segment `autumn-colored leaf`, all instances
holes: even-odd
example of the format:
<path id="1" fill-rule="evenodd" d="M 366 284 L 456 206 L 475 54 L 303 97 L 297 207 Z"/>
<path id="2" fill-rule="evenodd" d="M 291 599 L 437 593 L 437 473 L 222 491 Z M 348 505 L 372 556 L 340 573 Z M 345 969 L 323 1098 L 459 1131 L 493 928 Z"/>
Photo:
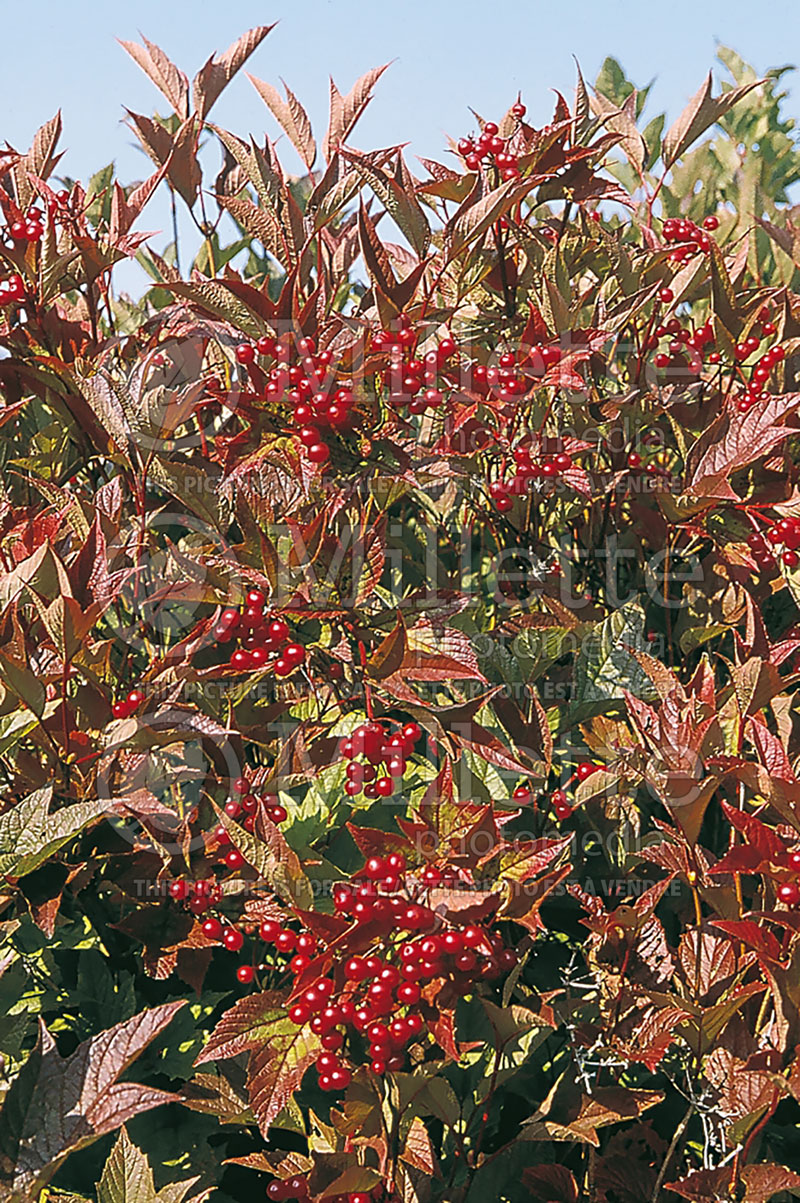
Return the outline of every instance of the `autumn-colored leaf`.
<path id="1" fill-rule="evenodd" d="M 48 1182 L 69 1153 L 90 1143 L 140 1113 L 167 1102 L 175 1101 L 177 1096 L 160 1089 L 118 1079 L 145 1047 L 166 1028 L 183 1004 L 182 1000 L 154 1007 L 83 1042 L 66 1060 L 61 1057 L 48 1030 L 41 1023 L 36 1045 L 4 1099 L 0 1120 L 0 1181 L 4 1182 L 8 1200 L 22 1203 Z"/>

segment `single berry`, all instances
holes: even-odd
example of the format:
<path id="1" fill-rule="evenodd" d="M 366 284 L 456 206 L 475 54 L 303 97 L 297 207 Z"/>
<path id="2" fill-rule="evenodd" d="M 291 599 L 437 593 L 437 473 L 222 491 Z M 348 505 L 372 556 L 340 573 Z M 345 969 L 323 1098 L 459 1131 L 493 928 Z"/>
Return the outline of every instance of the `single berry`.
<path id="1" fill-rule="evenodd" d="M 792 908 L 797 907 L 800 902 L 800 888 L 795 882 L 785 883 L 778 887 L 777 894 L 778 899 L 788 907 Z"/>
<path id="2" fill-rule="evenodd" d="M 244 938 L 241 932 L 234 928 L 229 927 L 224 929 L 222 936 L 222 941 L 226 949 L 233 952 L 238 952 L 242 947 L 244 942 Z"/>

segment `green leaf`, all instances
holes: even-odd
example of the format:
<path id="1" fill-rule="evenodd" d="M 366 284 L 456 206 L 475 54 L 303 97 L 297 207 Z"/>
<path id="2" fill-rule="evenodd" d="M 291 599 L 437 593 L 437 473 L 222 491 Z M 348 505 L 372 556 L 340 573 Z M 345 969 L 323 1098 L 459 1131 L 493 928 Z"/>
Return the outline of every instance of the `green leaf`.
<path id="1" fill-rule="evenodd" d="M 216 808 L 221 821 L 227 829 L 231 840 L 241 853 L 244 858 L 282 899 L 304 909 L 310 909 L 313 905 L 313 892 L 310 882 L 303 869 L 299 858 L 278 828 L 260 813 L 257 818 L 255 832 L 251 834 L 228 817 L 225 812 Z"/>
<path id="2" fill-rule="evenodd" d="M 50 858 L 65 844 L 92 822 L 104 814 L 106 809 L 105 803 L 95 800 L 74 804 L 49 814 L 49 808 L 52 797 L 52 785 L 31 794 L 0 816 L 0 873 L 17 879 L 29 873 Z"/>
<path id="3" fill-rule="evenodd" d="M 321 1049 L 320 1037 L 312 1033 L 308 1025 L 298 1026 L 289 1019 L 284 996 L 277 991 L 246 996 L 222 1016 L 206 1047 L 197 1059 L 198 1065 L 213 1059 L 224 1059 L 248 1050 L 251 1054 L 248 1067 L 248 1090 L 253 1111 L 265 1136 L 270 1126 L 287 1105 L 300 1084 L 306 1070 L 318 1056 Z"/>
<path id="4" fill-rule="evenodd" d="M 226 524 L 222 514 L 222 508 L 215 487 L 215 480 L 204 467 L 194 467 L 185 462 L 158 458 L 152 460 L 149 469 L 149 477 L 158 485 L 177 499 L 191 511 L 210 525 L 212 531 L 224 530 Z"/>
<path id="5" fill-rule="evenodd" d="M 97 1185 L 97 1203 L 156 1203 L 157 1196 L 151 1167 L 144 1153 L 130 1141 L 125 1128 L 123 1127 L 105 1164 L 101 1178 Z"/>
<path id="6" fill-rule="evenodd" d="M 635 657 L 633 651 L 647 652 L 647 644 L 644 637 L 645 615 L 640 603 L 634 601 L 626 604 L 584 635 L 574 664 L 574 688 L 573 699 L 575 706 L 615 699 L 622 700 L 626 690 L 644 700 L 654 700 L 657 695 L 651 681 Z"/>

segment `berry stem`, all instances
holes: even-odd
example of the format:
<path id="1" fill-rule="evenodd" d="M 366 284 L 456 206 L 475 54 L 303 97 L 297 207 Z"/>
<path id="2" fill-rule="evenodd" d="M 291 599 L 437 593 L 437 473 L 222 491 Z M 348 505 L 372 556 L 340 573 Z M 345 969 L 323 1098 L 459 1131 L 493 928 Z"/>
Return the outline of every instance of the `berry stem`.
<path id="1" fill-rule="evenodd" d="M 369 721 L 374 721 L 374 716 L 372 692 L 371 686 L 367 679 L 367 671 L 366 650 L 363 642 L 359 637 L 358 642 L 358 647 L 364 690 L 366 711 Z"/>

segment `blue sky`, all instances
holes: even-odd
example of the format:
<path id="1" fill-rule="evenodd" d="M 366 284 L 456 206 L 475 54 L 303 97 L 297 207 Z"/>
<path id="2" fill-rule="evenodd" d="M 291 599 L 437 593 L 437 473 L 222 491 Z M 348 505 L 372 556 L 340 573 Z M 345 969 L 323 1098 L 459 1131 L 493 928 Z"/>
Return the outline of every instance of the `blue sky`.
<path id="1" fill-rule="evenodd" d="M 410 153 L 440 158 L 447 133 L 457 136 L 471 128 L 470 104 L 486 118 L 502 114 L 520 89 L 534 121 L 550 118 L 555 87 L 572 96 L 575 55 L 590 82 L 607 54 L 617 57 L 636 84 L 656 79 L 648 110 L 677 114 L 714 62 L 716 44 L 728 44 L 761 70 L 800 58 L 800 19 L 796 3 L 779 0 L 760 5 L 750 0 L 678 0 L 656 6 L 637 0 L 497 0 L 486 4 L 468 0 L 380 0 L 369 5 L 358 0 L 306 0 L 305 4 L 251 0 L 136 0 L 122 6 L 86 0 L 39 0 L 30 5 L 3 4 L 3 67 L 0 73 L 0 139 L 26 149 L 36 128 L 61 106 L 64 116 L 65 170 L 82 178 L 113 158 L 123 179 L 141 178 L 149 169 L 122 123 L 123 105 L 145 114 L 166 103 L 114 39 L 138 40 L 141 30 L 191 76 L 212 52 L 224 50 L 246 27 L 280 22 L 248 63 L 248 71 L 277 85 L 282 76 L 305 104 L 320 140 L 326 125 L 329 73 L 344 92 L 365 69 L 393 60 L 353 141 L 363 148 L 407 141 Z M 234 81 L 213 110 L 213 119 L 240 133 L 277 136 L 277 126 L 244 76 Z M 800 121 L 800 84 L 790 75 L 787 82 L 794 95 L 786 110 Z M 149 229 L 164 227 L 167 211 L 156 204 L 143 223 Z"/>

